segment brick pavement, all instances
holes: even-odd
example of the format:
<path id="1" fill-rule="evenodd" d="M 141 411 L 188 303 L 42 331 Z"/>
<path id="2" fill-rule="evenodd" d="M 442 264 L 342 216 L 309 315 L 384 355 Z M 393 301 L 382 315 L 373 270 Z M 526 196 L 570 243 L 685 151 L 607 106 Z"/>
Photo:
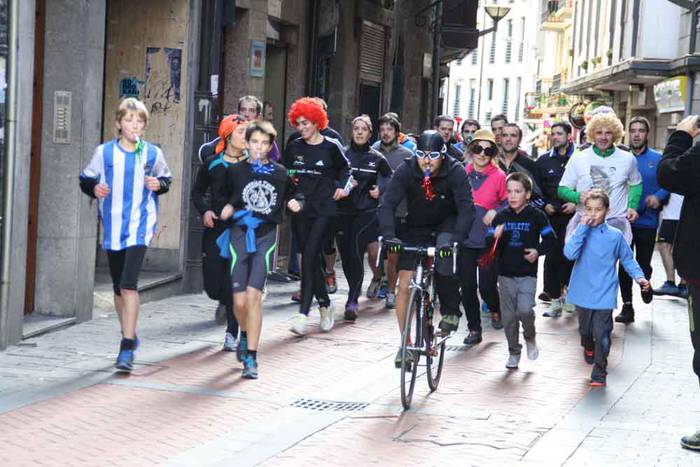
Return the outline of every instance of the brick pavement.
<path id="1" fill-rule="evenodd" d="M 609 388 L 590 391 L 588 385 L 589 366 L 581 360 L 574 314 L 555 319 L 536 318 L 541 356 L 535 363 L 523 358 L 519 372 L 507 372 L 504 367 L 507 350 L 503 333 L 486 328 L 483 343 L 469 350 L 460 345 L 463 333 L 455 335 L 438 391 L 430 395 L 424 377 L 418 378 L 412 410 L 404 413 L 400 406 L 397 371 L 392 368 L 398 339 L 394 317 L 377 303 L 366 302 L 356 325 L 338 324 L 331 334 L 321 333 L 317 326 L 318 315 L 312 312 L 310 335 L 294 338 L 287 329 L 292 308 L 286 298 L 296 285 L 272 284 L 266 303 L 266 321 L 260 350 L 261 380 L 251 382 L 240 379 L 240 367 L 232 354 L 219 352 L 222 329 L 211 324 L 212 304 L 202 296 L 177 297 L 145 305 L 140 333 L 144 341 L 133 376 L 126 378 L 114 376 L 111 368 L 118 339 L 113 315 L 25 342 L 0 354 L 0 465 L 300 465 L 399 465 L 416 462 L 428 465 L 603 465 L 699 465 L 700 456 L 678 448 L 678 438 L 699 424 L 698 384 L 690 369 L 690 346 L 687 334 L 687 314 L 677 300 L 655 300 L 652 305 L 638 305 L 638 322 L 628 329 L 615 325 Z M 316 411 L 293 406 L 300 399 L 361 402 L 368 405 L 360 411 Z M 339 317 L 343 288 L 335 297 Z"/>

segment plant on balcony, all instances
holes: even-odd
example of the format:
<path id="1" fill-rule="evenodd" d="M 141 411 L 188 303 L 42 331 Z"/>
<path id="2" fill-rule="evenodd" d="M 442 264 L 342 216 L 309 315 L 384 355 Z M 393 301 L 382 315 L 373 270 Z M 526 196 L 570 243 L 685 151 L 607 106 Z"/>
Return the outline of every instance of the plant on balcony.
<path id="1" fill-rule="evenodd" d="M 613 56 L 613 51 L 612 49 L 608 49 L 606 53 L 608 59 L 611 59 Z"/>
<path id="2" fill-rule="evenodd" d="M 602 57 L 598 56 L 593 58 L 592 57 L 591 61 L 596 64 L 600 64 L 602 61 Z"/>
<path id="3" fill-rule="evenodd" d="M 587 70 L 588 68 L 589 62 L 587 60 L 583 60 L 580 65 L 584 70 Z"/>

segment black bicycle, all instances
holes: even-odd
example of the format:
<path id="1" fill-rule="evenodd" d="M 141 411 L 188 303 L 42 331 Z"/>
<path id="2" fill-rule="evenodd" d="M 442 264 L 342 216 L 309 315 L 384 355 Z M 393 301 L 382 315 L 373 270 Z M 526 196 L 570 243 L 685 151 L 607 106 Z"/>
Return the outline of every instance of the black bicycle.
<path id="1" fill-rule="evenodd" d="M 435 257 L 439 250 L 435 247 L 411 246 L 386 242 L 390 248 L 408 253 L 414 253 L 417 257 L 417 264 L 411 282 L 407 313 L 401 338 L 400 359 L 401 400 L 404 408 L 409 410 L 412 399 L 421 355 L 426 357 L 426 375 L 431 393 L 437 389 L 442 373 L 446 341 L 451 334 L 441 332 L 438 326 L 439 320 L 436 314 L 437 296 L 433 283 L 435 268 Z M 457 243 L 449 250 L 453 261 L 453 273 L 456 273 Z M 381 237 L 379 240 L 380 258 L 383 245 Z"/>

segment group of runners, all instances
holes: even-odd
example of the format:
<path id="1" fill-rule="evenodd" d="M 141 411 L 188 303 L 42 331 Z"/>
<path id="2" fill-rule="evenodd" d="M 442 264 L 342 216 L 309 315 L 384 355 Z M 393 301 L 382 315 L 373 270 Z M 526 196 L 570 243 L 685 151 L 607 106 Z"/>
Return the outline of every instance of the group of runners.
<path id="1" fill-rule="evenodd" d="M 288 138 L 281 152 L 275 127 L 262 117 L 263 104 L 252 95 L 239 100 L 238 112 L 221 120 L 217 139 L 202 146 L 199 153 L 202 162 L 192 190 L 192 200 L 204 223 L 202 251 L 205 291 L 219 302 L 216 318 L 227 322 L 223 350 L 235 351 L 245 378 L 257 379 L 264 289 L 276 246 L 278 225 L 290 214 L 296 254 L 300 254 L 299 308 L 290 321 L 293 334 L 305 335 L 314 299 L 318 306 L 321 331 L 330 332 L 336 318 L 329 292 L 334 291 L 332 244 L 336 244 L 349 288 L 342 317 L 350 323 L 360 319 L 366 253 L 373 274 L 365 294 L 371 299 L 384 298 L 387 309 L 395 308 L 399 329 L 403 329 L 415 256 L 402 251 L 402 246 L 436 245 L 435 287 L 439 298 L 442 333 L 456 332 L 464 309 L 468 330 L 464 343 L 477 346 L 482 340 L 482 314 L 494 329 L 504 329 L 508 346 L 507 369 L 518 369 L 521 354 L 520 327 L 529 360 L 538 359 L 534 309 L 537 298 L 549 304 L 543 316 L 554 318 L 566 311 L 578 313 L 583 359 L 592 365 L 591 386 L 605 386 L 618 286 L 624 302 L 615 322 L 634 322 L 632 281 L 639 283 L 643 302 L 651 302 L 654 293 L 687 297 L 687 285 L 676 282 L 671 249 L 683 197 L 660 188 L 655 175 L 662 155 L 648 146 L 650 122 L 638 116 L 628 122 L 629 147 L 621 145 L 624 127 L 611 108 L 598 108 L 586 126 L 586 143 L 576 146 L 570 125 L 561 121 L 551 126 L 552 149 L 533 161 L 521 148 L 522 130 L 503 115 L 494 117 L 488 130 L 472 119 L 462 122 L 455 135 L 455 119 L 445 115 L 435 118 L 434 128 L 416 135 L 404 134 L 398 114 L 388 112 L 375 123 L 365 114 L 352 119 L 349 145 L 329 125 L 325 102 L 317 98 L 300 98 L 288 109 L 288 123 L 298 130 Z M 155 232 L 158 196 L 167 192 L 172 177 L 159 147 L 142 139 L 150 115 L 142 102 L 130 97 L 121 101 L 115 116 L 117 138 L 98 147 L 79 179 L 82 191 L 98 200 L 103 234 L 122 332 L 117 369 L 130 372 L 139 342 L 136 332 L 138 308 L 137 278 L 147 247 Z M 651 287 L 651 256 L 658 240 L 668 280 L 654 292 Z M 544 256 L 544 290 L 537 296 L 538 258 Z M 411 363 L 411 352 L 395 358 L 397 368 Z M 377 261 L 379 237 L 387 244 L 386 256 Z M 456 274 L 452 266 L 453 245 L 458 245 Z"/>

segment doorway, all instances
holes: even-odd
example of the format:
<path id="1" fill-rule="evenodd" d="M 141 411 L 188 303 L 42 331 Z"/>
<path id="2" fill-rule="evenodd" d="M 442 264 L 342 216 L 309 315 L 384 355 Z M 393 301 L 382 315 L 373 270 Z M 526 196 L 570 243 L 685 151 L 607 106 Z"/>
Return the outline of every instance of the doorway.
<path id="1" fill-rule="evenodd" d="M 272 122 L 278 133 L 278 142 L 286 141 L 286 124 L 285 120 L 286 112 L 287 59 L 287 48 L 274 43 L 268 42 L 266 52 L 265 77 L 264 101 L 270 103 L 273 109 Z"/>

